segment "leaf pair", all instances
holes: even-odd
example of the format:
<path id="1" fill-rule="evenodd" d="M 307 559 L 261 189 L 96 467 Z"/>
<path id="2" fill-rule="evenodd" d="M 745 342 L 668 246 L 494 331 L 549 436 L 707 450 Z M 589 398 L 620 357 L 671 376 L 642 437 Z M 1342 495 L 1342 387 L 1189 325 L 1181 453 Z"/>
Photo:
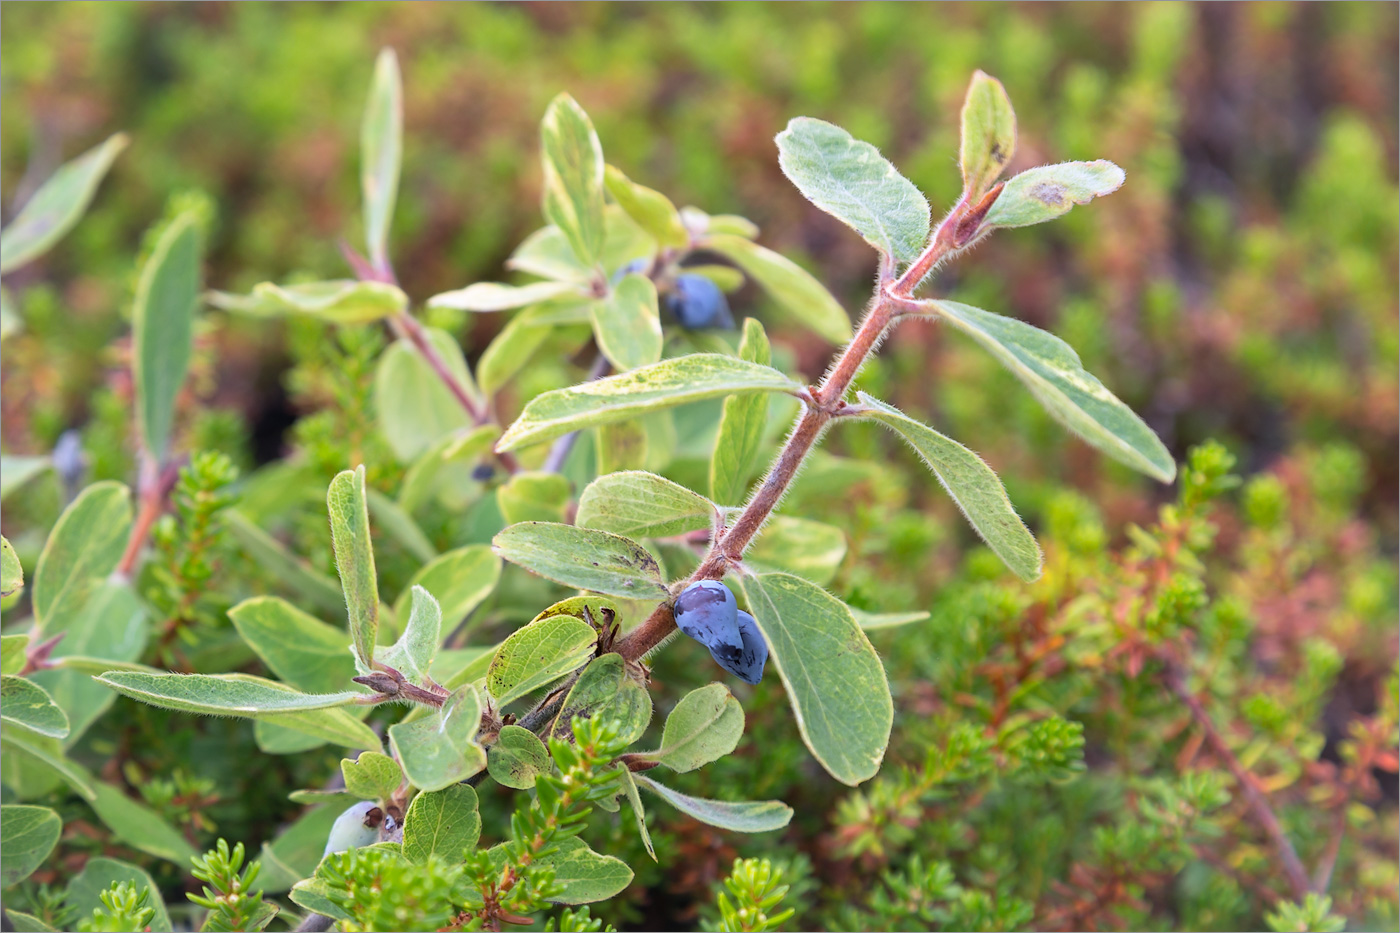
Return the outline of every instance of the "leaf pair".
<path id="1" fill-rule="evenodd" d="M 920 191 L 870 144 L 857 140 L 840 127 L 813 118 L 797 117 L 777 137 L 780 166 L 791 181 L 814 205 L 850 226 L 893 263 L 912 264 L 926 248 L 930 234 L 930 207 Z M 967 211 L 986 210 L 981 220 L 973 216 L 971 229 L 958 232 L 952 246 L 962 247 L 992 228 L 1023 226 L 1056 218 L 1074 206 L 1115 191 L 1123 183 L 1123 171 L 1107 161 L 1066 163 L 1033 169 L 1011 179 L 989 205 L 981 203 L 1014 154 L 1016 129 L 1015 114 L 1001 83 L 979 71 L 970 85 L 962 113 L 961 162 L 964 186 L 961 205 Z"/>

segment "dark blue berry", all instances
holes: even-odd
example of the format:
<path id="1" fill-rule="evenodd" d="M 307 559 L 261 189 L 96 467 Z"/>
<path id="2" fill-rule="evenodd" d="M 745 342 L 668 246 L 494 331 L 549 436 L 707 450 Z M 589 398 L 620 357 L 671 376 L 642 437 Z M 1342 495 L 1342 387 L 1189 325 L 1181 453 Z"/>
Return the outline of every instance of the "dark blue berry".
<path id="1" fill-rule="evenodd" d="M 709 648 L 713 655 L 737 659 L 742 655 L 744 645 L 737 619 L 737 605 L 733 595 L 725 585 L 716 581 L 701 581 L 688 586 L 675 601 L 674 614 L 677 625 L 682 632 Z"/>
<path id="2" fill-rule="evenodd" d="M 487 482 L 494 476 L 494 469 L 491 464 L 482 462 L 474 467 L 471 474 L 472 478 L 478 482 Z"/>
<path id="3" fill-rule="evenodd" d="M 737 611 L 737 620 L 743 644 L 743 650 L 738 658 L 729 658 L 711 650 L 712 657 L 717 663 L 749 684 L 757 684 L 761 680 L 768 655 L 768 647 L 761 631 L 752 615 L 743 611 Z"/>
<path id="4" fill-rule="evenodd" d="M 671 316 L 684 328 L 693 330 L 711 328 L 733 329 L 734 323 L 725 295 L 715 283 L 704 276 L 683 274 L 678 276 L 670 291 L 666 294 L 664 303 Z"/>

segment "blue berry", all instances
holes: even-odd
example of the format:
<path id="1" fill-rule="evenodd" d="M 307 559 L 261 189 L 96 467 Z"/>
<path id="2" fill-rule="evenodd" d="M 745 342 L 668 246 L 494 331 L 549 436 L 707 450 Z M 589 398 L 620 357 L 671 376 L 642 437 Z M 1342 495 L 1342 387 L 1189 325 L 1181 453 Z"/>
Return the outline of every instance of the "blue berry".
<path id="1" fill-rule="evenodd" d="M 682 632 L 709 648 L 714 656 L 737 659 L 742 655 L 744 646 L 737 619 L 737 605 L 733 595 L 725 585 L 717 581 L 700 581 L 687 587 L 676 600 L 674 614 L 677 625 Z"/>
<path id="2" fill-rule="evenodd" d="M 479 482 L 487 482 L 494 476 L 494 469 L 491 464 L 483 462 L 476 465 L 473 469 L 471 474 L 473 479 Z"/>
<path id="3" fill-rule="evenodd" d="M 768 655 L 768 646 L 753 616 L 743 611 L 737 611 L 737 619 L 743 643 L 743 649 L 739 658 L 733 659 L 721 655 L 711 650 L 712 657 L 717 663 L 749 684 L 757 684 L 761 680 Z"/>
<path id="4" fill-rule="evenodd" d="M 664 303 L 669 313 L 684 328 L 692 330 L 710 328 L 733 329 L 734 323 L 725 295 L 715 283 L 704 276 L 683 274 L 678 276 L 670 291 L 666 294 Z"/>

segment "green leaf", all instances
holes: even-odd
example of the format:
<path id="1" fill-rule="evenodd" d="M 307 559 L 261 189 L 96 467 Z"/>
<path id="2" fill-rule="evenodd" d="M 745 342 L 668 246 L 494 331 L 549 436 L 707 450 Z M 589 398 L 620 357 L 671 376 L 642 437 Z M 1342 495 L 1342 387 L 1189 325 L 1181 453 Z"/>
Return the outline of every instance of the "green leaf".
<path id="1" fill-rule="evenodd" d="M 845 605 L 817 585 L 785 573 L 738 578 L 752 613 L 765 636 L 794 711 L 800 733 L 814 756 L 838 781 L 855 786 L 878 772 L 888 742 L 893 716 L 892 702 L 883 667 L 872 646 Z"/>
<path id="2" fill-rule="evenodd" d="M 597 474 L 602 475 L 645 467 L 650 449 L 650 435 L 642 419 L 603 424 L 596 429 L 595 451 L 597 459 Z"/>
<path id="3" fill-rule="evenodd" d="M 563 521 L 572 491 L 571 485 L 565 477 L 557 473 L 544 471 L 528 471 L 514 474 L 496 490 L 497 502 L 503 517 L 508 524 L 531 521 Z"/>
<path id="4" fill-rule="evenodd" d="M 373 488 L 367 490 L 367 505 L 376 525 L 405 548 L 408 552 L 421 561 L 431 561 L 439 555 L 437 549 L 418 524 L 398 503 Z"/>
<path id="5" fill-rule="evenodd" d="M 56 611 L 50 615 L 44 633 L 47 637 L 63 632 L 63 638 L 51 655 L 51 660 L 61 662 L 70 656 L 108 658 L 119 664 L 137 659 L 144 650 L 149 634 L 149 626 L 144 606 L 129 584 L 103 580 L 88 596 L 86 602 L 71 613 Z M 45 689 L 68 716 L 70 730 L 64 745 L 72 746 L 115 700 L 115 695 L 94 681 L 90 675 L 74 668 L 37 671 L 30 678 Z"/>
<path id="6" fill-rule="evenodd" d="M 66 737 L 70 731 L 69 721 L 64 712 L 42 687 L 24 678 L 10 675 L 0 676 L 0 719 L 8 723 L 15 723 L 41 735 L 59 739 Z"/>
<path id="7" fill-rule="evenodd" d="M 213 675 L 191 674 L 155 674 L 113 671 L 94 679 L 125 695 L 149 704 L 165 708 L 205 714 L 257 718 L 272 715 L 345 706 L 365 696 L 363 692 L 351 691 L 327 694 L 305 694 L 283 684 L 240 673 Z"/>
<path id="8" fill-rule="evenodd" d="M 331 827 L 344 808 L 321 807 L 310 810 L 299 817 L 273 840 L 262 844 L 259 859 L 263 866 L 258 880 L 267 895 L 285 892 L 300 880 L 311 876 L 321 861 Z"/>
<path id="9" fill-rule="evenodd" d="M 667 537 L 710 527 L 718 520 L 718 508 L 706 498 L 666 478 L 644 471 L 625 471 L 600 476 L 587 486 L 580 498 L 575 520 L 576 525 L 630 537 Z"/>
<path id="10" fill-rule="evenodd" d="M 651 411 L 725 395 L 760 392 L 796 392 L 801 386 L 773 368 L 717 354 L 693 354 L 568 388 L 545 392 L 531 400 L 499 441 L 496 449 L 503 451 L 546 441 L 574 430 L 632 418 Z"/>
<path id="11" fill-rule="evenodd" d="M 91 778 L 77 765 L 66 757 L 58 740 L 35 734 L 26 729 L 13 727 L 0 732 L 0 745 L 7 746 L 12 760 L 16 757 L 30 759 L 56 775 L 71 786 L 79 795 L 89 800 L 93 799 L 96 793 L 92 785 Z"/>
<path id="12" fill-rule="evenodd" d="M 601 855 L 590 848 L 578 836 L 570 836 L 559 841 L 553 852 L 537 860 L 534 865 L 553 869 L 555 882 L 563 887 L 563 892 L 550 900 L 555 904 L 576 905 L 606 900 L 620 893 L 632 882 L 633 872 L 625 863 L 615 857 Z"/>
<path id="13" fill-rule="evenodd" d="M 146 890 L 149 897 L 147 905 L 155 911 L 147 925 L 152 931 L 174 930 L 159 888 L 149 874 L 141 868 L 126 862 L 104 857 L 95 857 L 87 860 L 81 873 L 70 881 L 67 890 L 66 904 L 82 919 L 90 919 L 95 911 L 102 906 L 100 894 L 109 890 L 115 883 L 130 882 L 138 892 Z"/>
<path id="14" fill-rule="evenodd" d="M 260 748 L 270 751 L 269 740 L 281 743 L 282 749 L 278 753 L 292 753 L 328 743 L 340 747 L 367 750 L 377 750 L 383 745 L 380 737 L 355 714 L 342 707 L 271 715 L 257 720 L 253 726 Z M 303 741 L 294 746 L 290 741 L 290 733 L 298 733 L 316 741 L 310 743 Z M 364 708 L 357 708 L 357 714 Z"/>
<path id="15" fill-rule="evenodd" d="M 187 210 L 176 216 L 164 229 L 141 272 L 133 308 L 133 367 L 137 413 L 146 452 L 161 462 L 167 455 L 173 426 L 176 397 L 185 380 L 193 345 L 193 322 L 199 295 L 203 236 L 199 211 Z"/>
<path id="16" fill-rule="evenodd" d="M 55 933 L 52 928 L 43 923 L 40 919 L 31 914 L 16 910 L 6 906 L 6 912 L 14 925 L 14 929 L 20 933 Z"/>
<path id="17" fill-rule="evenodd" d="M 44 456 L 15 456 L 5 455 L 0 457 L 0 500 L 6 499 L 16 490 L 52 466 L 51 458 Z"/>
<path id="18" fill-rule="evenodd" d="M 974 74 L 968 89 L 961 115 L 961 144 L 960 159 L 966 204 L 975 205 L 1001 174 L 1014 154 L 1016 139 L 1016 120 L 1013 108 L 1004 88 L 998 80 L 978 70 Z"/>
<path id="19" fill-rule="evenodd" d="M 259 527 L 241 512 L 231 509 L 223 513 L 225 526 L 242 549 L 259 569 L 266 572 L 320 612 L 340 614 L 345 598 L 337 581 L 317 570 Z"/>
<path id="20" fill-rule="evenodd" d="M 740 236 L 715 234 L 707 237 L 699 245 L 722 255 L 732 261 L 765 290 L 781 308 L 799 322 L 832 343 L 840 344 L 850 340 L 852 333 L 849 316 L 836 299 L 816 278 L 788 258 Z"/>
<path id="21" fill-rule="evenodd" d="M 184 869 L 197 854 L 188 841 L 155 810 L 129 797 L 119 789 L 107 782 L 95 782 L 96 797 L 89 804 L 117 839 L 146 854 L 168 861 Z"/>
<path id="22" fill-rule="evenodd" d="M 475 312 L 493 312 L 520 308 L 569 296 L 579 297 L 585 294 L 578 285 L 568 282 L 546 281 L 519 286 L 489 282 L 475 283 L 464 288 L 438 294 L 428 299 L 428 308 L 446 308 Z"/>
<path id="23" fill-rule="evenodd" d="M 570 525 L 540 522 L 527 522 L 507 527 L 495 536 L 492 543 L 496 553 L 508 561 L 546 578 L 565 585 L 604 594 L 640 600 L 665 599 L 668 595 L 658 564 L 642 545 L 625 537 Z"/>
<path id="24" fill-rule="evenodd" d="M 1164 483 L 1173 481 L 1177 467 L 1169 452 L 1149 427 L 1089 373 L 1084 370 L 1076 352 L 1059 338 L 1018 320 L 959 303 L 942 300 L 928 303 L 947 321 L 973 338 L 1015 374 L 1031 391 L 1052 416 L 1089 443 L 1115 459 Z"/>
<path id="25" fill-rule="evenodd" d="M 226 311 L 261 317 L 274 317 L 288 315 L 305 315 L 333 324 L 350 325 L 371 323 L 407 310 L 408 299 L 401 289 L 389 283 L 343 279 L 285 285 L 268 282 L 257 284 L 250 295 L 239 295 L 216 291 L 207 292 L 204 299 L 213 306 Z"/>
<path id="26" fill-rule="evenodd" d="M 918 611 L 887 613 L 871 613 L 852 607 L 848 607 L 856 621 L 862 629 L 868 631 L 896 627 L 927 620 L 931 617 L 931 613 L 927 611 Z"/>
<path id="27" fill-rule="evenodd" d="M 462 861 L 476 845 L 480 835 L 481 825 L 477 794 L 471 786 L 456 784 L 440 790 L 418 794 L 409 806 L 403 825 L 403 855 L 411 862 L 422 863 L 435 853 L 450 865 Z"/>
<path id="28" fill-rule="evenodd" d="M 23 587 L 23 570 L 17 555 L 9 541 L 0 535 L 0 597 L 11 595 Z"/>
<path id="29" fill-rule="evenodd" d="M 589 117 L 572 97 L 562 93 L 549 104 L 541 125 L 543 168 L 543 212 L 547 220 L 561 230 L 577 258 L 586 266 L 592 267 L 601 257 L 604 240 L 603 196 L 604 164 L 601 146 Z"/>
<path id="30" fill-rule="evenodd" d="M 593 276 L 590 266 L 580 261 L 562 230 L 557 226 L 549 225 L 529 235 L 516 249 L 505 265 L 509 269 L 552 280 L 577 283 L 586 282 Z"/>
<path id="31" fill-rule="evenodd" d="M 311 913 L 324 915 L 335 921 L 353 922 L 354 918 L 331 897 L 331 888 L 329 883 L 318 876 L 297 881 L 288 895 L 291 901 Z"/>
<path id="32" fill-rule="evenodd" d="M 408 587 L 399 595 L 394 607 L 396 617 L 404 619 L 413 587 L 422 587 L 436 598 L 441 608 L 444 626 L 449 632 L 486 600 L 494 590 L 500 577 L 502 563 L 488 545 L 473 545 L 447 552 L 424 566 L 411 579 Z"/>
<path id="33" fill-rule="evenodd" d="M 594 334 L 600 349 L 616 370 L 623 372 L 660 361 L 663 340 L 656 289 L 650 279 L 643 275 L 633 273 L 626 276 L 618 283 L 609 296 L 592 304 L 592 319 Z"/>
<path id="34" fill-rule="evenodd" d="M 909 417 L 901 411 L 863 393 L 858 393 L 859 402 L 869 409 L 862 417 L 877 421 L 894 430 L 919 454 L 981 537 L 1012 571 L 1024 580 L 1033 581 L 1041 575 L 1042 557 L 1039 546 L 1016 512 L 996 474 L 971 450 Z"/>
<path id="35" fill-rule="evenodd" d="M 860 233 L 873 247 L 905 264 L 919 257 L 929 237 L 930 209 L 924 195 L 870 144 L 854 139 L 845 129 L 817 119 L 800 117 L 792 119 L 785 130 L 776 137 L 782 171 L 810 202 Z"/>
<path id="36" fill-rule="evenodd" d="M 388 268 L 387 244 L 390 224 L 393 216 L 400 171 L 403 128 L 402 84 L 396 55 L 392 49 L 386 47 L 379 54 L 361 129 L 361 178 L 366 236 L 370 259 L 377 268 Z"/>
<path id="37" fill-rule="evenodd" d="M 1029 169 L 1010 179 L 988 211 L 983 222 L 984 227 L 1021 227 L 1052 220 L 1066 213 L 1076 204 L 1083 204 L 1116 191 L 1125 182 L 1125 173 L 1116 165 L 1104 159 L 1091 162 L 1069 162 Z"/>
<path id="38" fill-rule="evenodd" d="M 460 485 L 460 475 L 468 474 L 475 462 L 488 453 L 501 432 L 499 427 L 493 424 L 487 424 L 464 430 L 443 437 L 416 458 L 405 473 L 398 497 L 398 506 L 411 515 L 432 500 L 443 498 L 443 493 Z"/>
<path id="39" fill-rule="evenodd" d="M 299 690 L 309 693 L 331 693 L 347 687 L 357 671 L 349 649 L 349 635 L 345 630 L 328 625 L 278 597 L 253 597 L 230 609 L 228 614 L 240 636 L 278 678 Z"/>
<path id="40" fill-rule="evenodd" d="M 474 687 L 468 685 L 459 689 L 448 698 L 441 709 L 421 719 L 397 723 L 389 727 L 388 733 L 391 746 L 411 784 L 423 791 L 436 791 L 470 777 L 486 767 L 486 753 L 476 741 L 481 715 L 481 699 Z"/>
<path id="41" fill-rule="evenodd" d="M 755 240 L 760 232 L 756 224 L 746 218 L 736 215 L 711 215 L 693 206 L 685 206 L 680 209 L 682 221 L 694 237 L 708 235 L 732 235 Z"/>
<path id="42" fill-rule="evenodd" d="M 682 698 L 667 718 L 659 750 L 644 755 L 649 760 L 655 760 L 678 772 L 692 771 L 729 754 L 736 748 L 744 730 L 745 718 L 742 709 L 727 687 L 717 682 L 692 691 Z"/>
<path id="43" fill-rule="evenodd" d="M 746 498 L 752 469 L 767 427 L 769 400 L 764 396 L 746 395 L 725 398 L 709 473 L 711 497 L 717 502 L 737 505 Z M 765 365 L 771 362 L 771 348 L 762 324 L 753 317 L 744 320 L 743 333 L 738 351 L 740 359 Z"/>
<path id="44" fill-rule="evenodd" d="M 376 801 L 386 801 L 398 791 L 403 779 L 403 773 L 398 763 L 389 756 L 373 751 L 364 751 L 355 759 L 342 759 L 341 766 L 346 791 L 356 799 Z"/>
<path id="45" fill-rule="evenodd" d="M 42 635 L 46 637 L 65 630 L 65 623 L 85 606 L 92 594 L 115 568 L 125 548 L 132 515 L 129 492 L 124 485 L 110 480 L 92 484 L 82 491 L 59 518 L 38 560 L 32 586 L 34 613 Z"/>
<path id="46" fill-rule="evenodd" d="M 497 740 L 488 750 L 488 769 L 491 777 L 504 786 L 519 789 L 533 788 L 538 775 L 551 773 L 553 767 L 551 757 L 544 743 L 532 732 L 518 725 L 509 724 L 502 727 Z"/>
<path id="47" fill-rule="evenodd" d="M 624 769 L 621 778 L 622 785 L 629 804 L 632 810 L 638 827 L 639 835 L 648 853 L 654 861 L 658 861 L 646 822 L 646 815 L 637 786 L 632 774 L 629 770 Z"/>
<path id="48" fill-rule="evenodd" d="M 376 571 L 371 541 L 365 487 L 365 469 L 362 464 L 354 471 L 344 471 L 333 479 L 328 490 L 327 502 L 337 567 L 345 597 L 358 671 L 362 674 L 371 672 L 378 625 L 378 595 Z"/>
<path id="49" fill-rule="evenodd" d="M 556 615 L 533 621 L 517 630 L 507 638 L 492 660 L 486 678 L 486 689 L 497 707 L 501 707 L 548 685 L 583 666 L 595 649 L 597 634 L 593 627 L 581 620 L 568 615 Z"/>
<path id="50" fill-rule="evenodd" d="M 744 559 L 752 566 L 761 571 L 774 570 L 788 572 L 805 578 L 820 585 L 825 585 L 834 579 L 847 551 L 846 536 L 840 528 L 814 520 L 778 515 L 766 524 Z"/>
<path id="51" fill-rule="evenodd" d="M 561 738 L 569 736 L 572 718 L 600 718 L 604 720 L 617 720 L 620 725 L 619 738 L 629 744 L 640 739 L 650 722 L 652 707 L 649 694 L 644 686 L 631 676 L 622 655 L 611 653 L 598 657 L 585 668 L 568 694 L 550 734 Z"/>
<path id="52" fill-rule="evenodd" d="M 26 665 L 26 650 L 30 637 L 26 634 L 0 635 L 0 674 L 6 675 L 17 674 Z"/>
<path id="53" fill-rule="evenodd" d="M 15 805 L 0 806 L 0 837 L 5 841 L 0 854 L 0 883 L 7 888 L 29 877 L 44 861 L 56 845 L 62 830 L 62 821 L 56 812 L 46 807 Z"/>
<path id="54" fill-rule="evenodd" d="M 620 170 L 608 164 L 605 168 L 605 184 L 608 192 L 633 221 L 653 238 L 659 246 L 683 249 L 689 246 L 689 235 L 674 204 L 662 193 L 633 181 Z"/>
<path id="55" fill-rule="evenodd" d="M 125 134 L 117 133 L 103 143 L 64 165 L 39 188 L 0 235 L 0 274 L 7 273 L 31 261 L 46 252 L 76 224 L 88 207 L 102 178 L 129 141 Z"/>
<path id="56" fill-rule="evenodd" d="M 682 812 L 704 823 L 737 832 L 756 833 L 778 830 L 787 826 L 793 814 L 791 807 L 777 800 L 738 802 L 721 801 L 692 797 L 665 786 L 642 774 L 632 774 L 633 779 L 641 786 L 653 792 Z"/>
<path id="57" fill-rule="evenodd" d="M 494 396 L 521 369 L 548 338 L 552 330 L 551 326 L 533 323 L 526 311 L 511 319 L 487 346 L 478 363 L 478 375 L 482 391 L 488 396 Z"/>
<path id="58" fill-rule="evenodd" d="M 376 661 L 399 671 L 415 684 L 426 685 L 429 668 L 441 642 L 441 610 L 433 596 L 420 585 L 411 588 L 411 607 L 403 633 L 393 646 L 379 649 L 376 653 Z"/>
<path id="59" fill-rule="evenodd" d="M 408 340 L 400 340 L 387 349 L 381 357 L 376 370 L 374 394 L 377 421 L 383 434 L 400 460 L 411 461 L 447 435 L 473 427 L 473 423 L 457 398 L 444 384 L 432 367 Z M 425 328 L 426 338 L 449 370 L 471 396 L 478 395 L 458 343 L 450 334 L 435 328 Z"/>

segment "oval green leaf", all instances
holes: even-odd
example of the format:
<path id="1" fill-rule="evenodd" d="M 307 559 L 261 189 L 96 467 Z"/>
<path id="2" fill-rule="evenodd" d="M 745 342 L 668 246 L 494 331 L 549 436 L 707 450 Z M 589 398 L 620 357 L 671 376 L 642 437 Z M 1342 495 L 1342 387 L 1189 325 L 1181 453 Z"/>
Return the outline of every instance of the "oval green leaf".
<path id="1" fill-rule="evenodd" d="M 845 605 L 819 586 L 789 574 L 768 574 L 738 578 L 750 608 L 770 647 L 770 656 L 783 680 L 803 740 L 823 767 L 839 781 L 853 786 L 872 777 L 879 770 L 892 728 L 893 708 L 889 687 L 879 657 Z"/>
<path id="2" fill-rule="evenodd" d="M 541 125 L 543 168 L 543 211 L 545 218 L 562 232 L 578 260 L 589 268 L 599 261 L 604 243 L 604 164 L 601 146 L 591 121 L 577 102 L 566 93 L 561 93 L 549 104 Z"/>
<path id="3" fill-rule="evenodd" d="M 356 673 L 354 661 L 348 649 L 350 640 L 346 630 L 326 624 L 278 597 L 254 597 L 230 609 L 228 615 L 239 634 L 275 675 L 287 684 L 307 693 L 332 693 L 348 686 Z"/>
<path id="4" fill-rule="evenodd" d="M 800 116 L 790 121 L 786 129 L 776 137 L 780 166 L 787 177 L 816 206 L 851 227 L 877 249 L 901 262 L 912 262 L 922 251 L 929 236 L 930 208 L 922 193 L 870 144 L 853 138 L 846 130 L 824 121 Z"/>
<path id="5" fill-rule="evenodd" d="M 499 708 L 558 680 L 584 665 L 595 649 L 597 634 L 593 627 L 571 615 L 554 615 L 533 621 L 510 635 L 492 659 L 486 675 L 486 689 Z"/>
<path id="6" fill-rule="evenodd" d="M 746 498 L 754 462 L 761 446 L 768 420 L 769 400 L 762 395 L 730 396 L 725 399 L 710 467 L 710 492 L 715 501 L 724 504 L 738 504 Z M 744 320 L 743 333 L 738 351 L 741 359 L 766 365 L 771 361 L 771 348 L 762 324 L 753 317 Z"/>
<path id="7" fill-rule="evenodd" d="M 802 386 L 775 369 L 717 354 L 693 354 L 568 388 L 546 392 L 532 399 L 499 441 L 496 449 L 503 451 L 546 441 L 571 431 L 630 418 L 659 409 L 732 394 L 762 392 L 797 392 Z"/>
<path id="8" fill-rule="evenodd" d="M 643 471 L 623 471 L 600 476 L 586 487 L 579 501 L 575 522 L 579 527 L 595 529 L 629 537 L 666 537 L 711 527 L 717 518 L 718 510 L 708 499 L 666 478 Z"/>
<path id="9" fill-rule="evenodd" d="M 961 143 L 960 158 L 966 203 L 974 206 L 1001 174 L 1014 154 L 1016 139 L 1016 117 L 1007 93 L 998 80 L 979 70 L 974 73 L 966 95 L 961 115 Z"/>
<path id="10" fill-rule="evenodd" d="M 441 709 L 420 719 L 397 723 L 389 727 L 388 733 L 391 746 L 411 784 L 423 791 L 436 791 L 457 783 L 483 770 L 486 765 L 486 753 L 475 740 L 480 727 L 481 699 L 474 687 L 468 685 L 459 689 L 448 698 Z"/>
<path id="11" fill-rule="evenodd" d="M 386 47 L 379 54 L 361 128 L 361 180 L 365 228 L 370 261 L 378 268 L 388 268 L 387 243 L 398 188 L 402 147 L 403 103 L 401 78 L 396 53 Z"/>
<path id="12" fill-rule="evenodd" d="M 534 787 L 537 776 L 552 772 L 553 762 L 546 746 L 534 733 L 518 725 L 508 724 L 501 729 L 497 741 L 488 751 L 488 769 L 492 778 L 504 786 L 519 789 L 528 789 Z"/>
<path id="13" fill-rule="evenodd" d="M 1098 160 L 1091 162 L 1069 162 L 1030 169 L 1009 179 L 983 219 L 983 227 L 1021 227 L 1052 220 L 1068 212 L 1073 206 L 1085 204 L 1096 198 L 1113 193 L 1125 182 L 1125 172 L 1115 164 L 1106 160 Z"/>
<path id="14" fill-rule="evenodd" d="M 282 713 L 333 708 L 348 705 L 365 696 L 362 692 L 354 691 L 326 694 L 303 694 L 288 686 L 246 674 L 203 675 L 199 674 L 159 674 L 113 671 L 94 679 L 127 696 L 155 706 L 196 713 L 256 718 Z"/>
<path id="15" fill-rule="evenodd" d="M 899 410 L 863 393 L 858 393 L 859 401 L 869 409 L 861 417 L 877 421 L 894 430 L 919 454 L 981 537 L 1012 571 L 1024 580 L 1033 581 L 1041 575 L 1042 557 L 1039 546 L 1016 512 L 1003 486 L 992 469 L 971 450 L 909 417 Z"/>
<path id="16" fill-rule="evenodd" d="M 731 753 L 736 747 L 742 735 L 745 723 L 744 713 L 738 702 L 723 684 L 713 683 L 692 691 L 682 698 L 667 718 L 659 750 L 645 755 L 646 759 L 658 761 L 678 773 L 692 771 Z"/>
<path id="17" fill-rule="evenodd" d="M 355 759 L 342 759 L 341 766 L 346 791 L 356 799 L 376 801 L 386 801 L 398 791 L 403 779 L 403 773 L 398 763 L 389 756 L 373 751 L 364 751 Z"/>
<path id="18" fill-rule="evenodd" d="M 529 522 L 509 526 L 493 538 L 493 549 L 504 559 L 543 577 L 568 586 L 609 595 L 641 600 L 666 598 L 669 594 L 663 582 L 659 564 L 642 545 L 630 539 L 605 532 L 557 523 Z"/>
<path id="19" fill-rule="evenodd" d="M 136 394 L 137 417 L 146 451 L 159 462 L 166 457 L 173 426 L 176 396 L 184 382 L 193 346 L 193 322 L 199 296 L 203 232 L 199 212 L 187 209 L 165 226 L 142 269 L 133 306 L 133 371 Z"/>
<path id="20" fill-rule="evenodd" d="M 476 845 L 480 835 L 481 825 L 477 794 L 471 786 L 456 784 L 437 791 L 420 793 L 414 798 L 405 816 L 403 828 L 403 855 L 411 862 L 422 863 L 435 853 L 450 865 L 461 862 Z"/>
<path id="21" fill-rule="evenodd" d="M 594 334 L 601 351 L 617 371 L 623 372 L 660 361 L 663 340 L 656 288 L 648 277 L 633 273 L 624 277 L 607 297 L 592 304 L 591 311 Z"/>
<path id="22" fill-rule="evenodd" d="M 550 735 L 562 738 L 569 737 L 572 719 L 600 717 L 605 720 L 616 719 L 620 725 L 619 738 L 628 743 L 639 740 L 650 722 L 652 710 L 650 696 L 645 687 L 631 676 L 621 655 L 610 653 L 598 657 L 586 667 L 567 695 Z"/>
<path id="23" fill-rule="evenodd" d="M 43 688 L 25 678 L 9 675 L 0 676 L 0 717 L 4 722 L 17 724 L 41 735 L 59 739 L 66 737 L 70 731 L 69 721 L 66 715 Z"/>
<path id="24" fill-rule="evenodd" d="M 3 849 L 0 849 L 0 882 L 6 888 L 21 882 L 40 866 L 56 845 L 62 829 L 62 822 L 57 813 L 47 807 L 16 805 L 0 805 L 0 835 L 4 840 Z"/>
<path id="25" fill-rule="evenodd" d="M 752 801 L 738 802 L 720 801 L 693 797 L 668 788 L 643 774 L 631 775 L 637 784 L 653 792 L 682 812 L 704 823 L 737 832 L 754 833 L 774 831 L 787 826 L 793 814 L 792 809 L 780 801 Z"/>
<path id="26" fill-rule="evenodd" d="M 365 468 L 363 464 L 353 471 L 344 471 L 335 477 L 328 488 L 327 503 L 336 563 L 344 593 L 358 670 L 364 675 L 371 671 L 378 626 L 378 596 L 376 571 L 371 540 L 365 486 Z"/>
<path id="27" fill-rule="evenodd" d="M 1051 416 L 1107 455 L 1166 484 L 1173 480 L 1176 470 L 1175 461 L 1155 433 L 1130 409 L 1084 369 L 1078 355 L 1068 344 L 1051 334 L 1023 322 L 957 302 L 943 300 L 928 302 L 932 309 L 987 349 L 1029 388 Z"/>

